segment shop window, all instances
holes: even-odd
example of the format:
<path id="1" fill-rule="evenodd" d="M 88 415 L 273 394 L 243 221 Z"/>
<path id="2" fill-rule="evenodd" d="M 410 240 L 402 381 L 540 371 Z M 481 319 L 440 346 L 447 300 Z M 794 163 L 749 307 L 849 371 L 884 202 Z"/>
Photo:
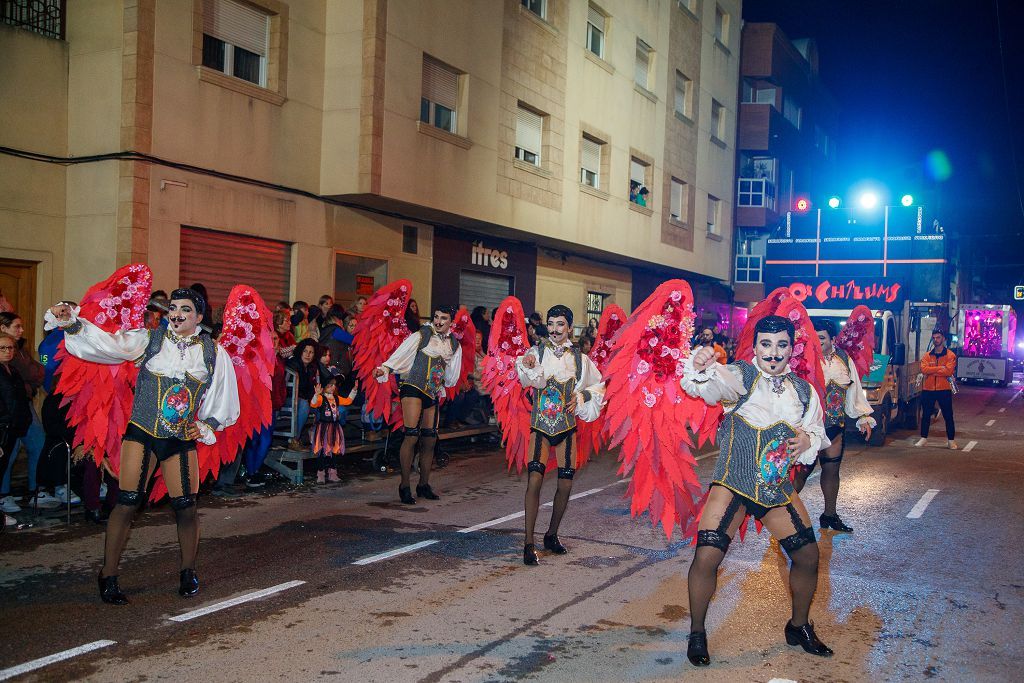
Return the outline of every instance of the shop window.
<path id="1" fill-rule="evenodd" d="M 423 60 L 422 85 L 420 120 L 437 128 L 455 134 L 457 129 L 457 104 L 459 96 L 459 84 L 460 76 L 458 72 L 424 53 Z"/>
<path id="2" fill-rule="evenodd" d="M 544 117 L 520 104 L 517 111 L 516 128 L 515 159 L 537 166 L 541 166 L 541 154 Z"/>
<path id="3" fill-rule="evenodd" d="M 204 66 L 263 87 L 267 87 L 267 61 L 270 39 L 270 15 L 250 5 L 232 0 L 203 0 L 203 29 L 202 62 Z"/>
<path id="4" fill-rule="evenodd" d="M 410 225 L 403 225 L 403 244 L 402 249 L 404 253 L 413 254 L 418 253 L 418 227 Z"/>

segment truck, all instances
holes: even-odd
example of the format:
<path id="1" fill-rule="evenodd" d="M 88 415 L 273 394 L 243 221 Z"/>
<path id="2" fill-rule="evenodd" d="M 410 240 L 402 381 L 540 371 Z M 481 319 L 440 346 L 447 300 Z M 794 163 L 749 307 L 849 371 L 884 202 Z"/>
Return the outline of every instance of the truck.
<path id="1" fill-rule="evenodd" d="M 1004 388 L 1012 381 L 1014 361 L 1013 355 L 1016 330 L 1016 316 L 1012 307 L 1007 305 L 972 305 L 961 308 L 958 317 L 961 345 L 957 360 L 956 377 L 963 382 L 991 383 Z"/>

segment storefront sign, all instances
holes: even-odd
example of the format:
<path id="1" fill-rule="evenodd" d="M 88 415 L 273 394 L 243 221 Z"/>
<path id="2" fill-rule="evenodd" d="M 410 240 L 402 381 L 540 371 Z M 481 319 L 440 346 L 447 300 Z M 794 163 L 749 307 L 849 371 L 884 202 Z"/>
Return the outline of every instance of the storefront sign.
<path id="1" fill-rule="evenodd" d="M 508 252 L 503 250 L 494 249 L 486 247 L 482 241 L 473 242 L 471 253 L 471 264 L 477 266 L 483 266 L 496 268 L 504 270 L 508 268 Z"/>
<path id="2" fill-rule="evenodd" d="M 787 286 L 794 297 L 809 307 L 827 307 L 850 308 L 862 304 L 872 308 L 886 308 L 901 304 L 904 298 L 903 285 L 899 282 L 891 279 L 877 278 L 854 278 L 850 279 L 828 278 L 802 278 L 787 282 L 783 281 L 780 286 Z"/>
<path id="3" fill-rule="evenodd" d="M 374 294 L 374 280 L 373 276 L 365 275 L 356 275 L 356 294 L 363 296 L 370 296 Z"/>

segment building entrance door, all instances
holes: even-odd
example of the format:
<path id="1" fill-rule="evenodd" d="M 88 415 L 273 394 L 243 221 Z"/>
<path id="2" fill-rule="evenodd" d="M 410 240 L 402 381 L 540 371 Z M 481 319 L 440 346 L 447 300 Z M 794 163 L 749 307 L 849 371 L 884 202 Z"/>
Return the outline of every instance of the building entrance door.
<path id="1" fill-rule="evenodd" d="M 24 336 L 26 348 L 35 349 L 39 340 L 35 339 L 35 331 L 37 322 L 35 306 L 36 300 L 37 262 L 8 259 L 0 259 L 0 311 L 13 311 L 20 316 L 24 325 Z"/>

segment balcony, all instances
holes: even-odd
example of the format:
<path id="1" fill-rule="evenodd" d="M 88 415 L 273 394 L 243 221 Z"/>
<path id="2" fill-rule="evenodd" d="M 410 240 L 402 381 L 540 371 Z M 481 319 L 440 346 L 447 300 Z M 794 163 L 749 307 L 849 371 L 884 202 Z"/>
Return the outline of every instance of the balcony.
<path id="1" fill-rule="evenodd" d="M 767 178 L 741 178 L 737 181 L 736 225 L 741 226 L 764 227 L 777 220 L 776 208 L 775 185 Z"/>
<path id="2" fill-rule="evenodd" d="M 0 23 L 31 31 L 44 36 L 64 41 L 65 35 L 66 0 L 0 0 Z"/>

